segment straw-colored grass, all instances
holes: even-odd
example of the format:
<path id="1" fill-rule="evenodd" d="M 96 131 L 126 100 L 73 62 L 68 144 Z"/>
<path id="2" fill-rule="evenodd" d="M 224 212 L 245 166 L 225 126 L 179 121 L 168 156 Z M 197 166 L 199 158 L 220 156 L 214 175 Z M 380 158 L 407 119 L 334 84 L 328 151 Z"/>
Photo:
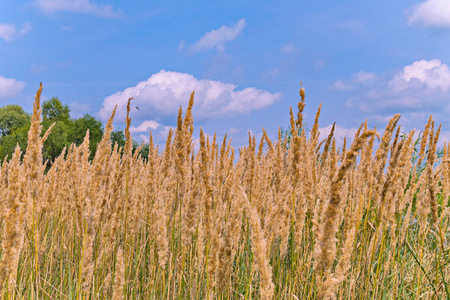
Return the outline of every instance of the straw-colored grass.
<path id="1" fill-rule="evenodd" d="M 431 116 L 419 140 L 414 141 L 414 131 L 401 135 L 398 115 L 393 117 L 382 133 L 369 129 L 366 123 L 362 124 L 351 143 L 347 139 L 342 149 L 338 149 L 332 131 L 328 137 L 319 137 L 320 106 L 311 131 L 306 133 L 302 114 L 305 107 L 305 91 L 301 88 L 297 115 L 290 109 L 290 137 L 283 137 L 281 129 L 277 140 L 270 140 L 265 130 L 259 143 L 249 133 L 249 145 L 240 149 L 238 159 L 227 135 L 221 142 L 200 130 L 200 149 L 194 152 L 194 92 L 184 115 L 180 107 L 176 129 L 169 132 L 164 152 L 157 151 L 151 135 L 148 160 L 141 159 L 137 153 L 133 154 L 128 101 L 125 135 L 127 140 L 124 150 L 112 146 L 110 140 L 115 109 L 105 127 L 105 132 L 93 160 L 89 161 L 89 132 L 82 145 L 66 149 L 47 171 L 42 160 L 42 142 L 51 132 L 41 135 L 40 87 L 36 96 L 26 152 L 22 160 L 21 149 L 17 148 L 11 160 L 3 163 L 0 170 L 1 242 L 0 271 L 1 299 L 448 299 L 450 274 L 449 231 L 450 147 L 445 145 L 441 153 L 437 149 L 440 127 L 436 130 Z"/>

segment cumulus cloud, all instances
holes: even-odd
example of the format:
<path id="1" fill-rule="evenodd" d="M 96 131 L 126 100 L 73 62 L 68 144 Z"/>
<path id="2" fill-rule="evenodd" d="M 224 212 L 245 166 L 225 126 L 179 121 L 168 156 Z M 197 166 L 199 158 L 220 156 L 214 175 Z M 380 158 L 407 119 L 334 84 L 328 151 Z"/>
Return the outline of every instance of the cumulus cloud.
<path id="1" fill-rule="evenodd" d="M 206 33 L 190 47 L 190 50 L 196 52 L 205 49 L 211 49 L 215 48 L 219 51 L 224 51 L 224 46 L 226 42 L 235 40 L 241 33 L 245 27 L 246 23 L 245 19 L 241 19 L 233 26 L 226 26 L 224 25 L 219 28 Z"/>
<path id="2" fill-rule="evenodd" d="M 130 132 L 145 132 L 149 129 L 155 129 L 160 125 L 155 121 L 151 120 L 147 120 L 143 122 L 137 127 L 131 126 L 130 128 Z"/>
<path id="3" fill-rule="evenodd" d="M 408 25 L 416 25 L 421 27 L 425 27 L 446 29 L 450 29 L 450 1 L 446 0 L 428 0 L 418 4 L 407 10 L 408 18 Z"/>
<path id="4" fill-rule="evenodd" d="M 19 81 L 15 79 L 10 78 L 6 78 L 2 76 L 0 76 L 0 98 L 8 98 L 13 97 L 19 94 L 25 87 L 25 82 Z"/>
<path id="5" fill-rule="evenodd" d="M 448 130 L 445 126 L 450 110 L 450 69 L 447 64 L 437 59 L 419 60 L 405 66 L 399 71 L 393 74 L 383 74 L 377 75 L 367 84 L 355 85 L 355 89 L 345 103 L 346 111 L 349 116 L 367 116 L 369 121 L 375 125 L 379 126 L 379 129 L 383 128 L 393 115 L 399 113 L 402 115 L 401 122 L 407 132 L 414 128 L 422 130 L 430 114 L 432 114 L 435 121 L 444 125 L 443 131 Z"/>
<path id="6" fill-rule="evenodd" d="M 2 39 L 6 41 L 6 42 L 10 42 L 14 39 L 16 38 L 24 35 L 31 31 L 32 27 L 29 23 L 25 23 L 20 30 L 18 29 L 17 28 L 15 24 L 0 24 L 0 39 Z"/>
<path id="7" fill-rule="evenodd" d="M 164 116 L 171 116 L 177 113 L 179 105 L 187 106 L 190 94 L 195 90 L 195 100 L 194 113 L 197 117 L 206 118 L 212 118 L 222 115 L 234 113 L 242 114 L 261 109 L 269 106 L 281 98 L 281 93 L 272 93 L 252 87 L 249 87 L 241 90 L 237 90 L 237 86 L 233 84 L 204 79 L 198 79 L 188 73 L 171 72 L 163 70 L 149 77 L 146 81 L 139 82 L 137 85 L 118 92 L 105 98 L 101 109 L 98 114 L 103 120 L 107 119 L 116 104 L 119 106 L 118 109 L 117 118 L 123 118 L 125 115 L 127 99 L 134 96 L 133 105 L 139 106 L 139 110 L 133 111 L 136 118 L 143 120 L 157 120 Z"/>
<path id="8" fill-rule="evenodd" d="M 121 11 L 116 9 L 111 5 L 100 5 L 88 0 L 36 0 L 36 3 L 39 8 L 45 12 L 50 13 L 54 13 L 60 11 L 73 12 L 91 15 L 108 18 L 116 18 L 121 16 Z"/>
<path id="9" fill-rule="evenodd" d="M 424 87 L 432 89 L 439 88 L 446 93 L 450 86 L 450 71 L 449 66 L 438 59 L 433 59 L 428 61 L 424 60 L 417 61 L 410 65 L 404 67 L 400 73 L 396 74 L 393 80 L 389 82 L 390 86 L 397 91 L 402 91 L 411 88 L 417 87 L 421 88 Z"/>

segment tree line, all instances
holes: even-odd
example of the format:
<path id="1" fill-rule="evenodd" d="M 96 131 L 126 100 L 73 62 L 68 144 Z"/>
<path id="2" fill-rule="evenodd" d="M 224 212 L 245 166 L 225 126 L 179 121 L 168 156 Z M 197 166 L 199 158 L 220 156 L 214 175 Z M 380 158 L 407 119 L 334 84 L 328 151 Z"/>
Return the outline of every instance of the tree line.
<path id="1" fill-rule="evenodd" d="M 69 106 L 62 103 L 56 96 L 42 103 L 42 136 L 53 123 L 55 123 L 50 135 L 44 143 L 42 151 L 44 161 L 52 162 L 60 155 L 64 148 L 68 149 L 72 143 L 78 146 L 82 143 L 88 129 L 89 130 L 90 148 L 90 159 L 93 159 L 97 146 L 101 139 L 104 131 L 102 122 L 90 114 L 86 114 L 79 118 L 71 118 L 70 115 L 71 110 Z M 4 106 L 0 108 L 0 160 L 10 159 L 17 145 L 19 145 L 22 151 L 26 150 L 29 128 L 30 130 L 31 116 L 19 105 L 14 104 Z M 116 144 L 120 147 L 125 146 L 125 136 L 122 130 L 114 130 L 111 135 L 111 139 L 112 145 Z M 148 155 L 149 144 L 144 144 L 140 151 L 142 158 L 146 159 Z M 137 141 L 133 141 L 133 150 L 139 149 L 140 145 Z"/>

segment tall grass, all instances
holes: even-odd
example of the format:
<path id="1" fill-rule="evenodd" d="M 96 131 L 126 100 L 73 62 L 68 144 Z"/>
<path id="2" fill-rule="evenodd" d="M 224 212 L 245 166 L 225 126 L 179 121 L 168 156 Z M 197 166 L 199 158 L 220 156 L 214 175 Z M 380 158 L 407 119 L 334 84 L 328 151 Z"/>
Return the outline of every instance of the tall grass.
<path id="1" fill-rule="evenodd" d="M 192 111 L 195 107 L 193 92 L 185 115 L 179 110 L 176 129 L 169 132 L 164 152 L 155 147 L 151 134 L 148 160 L 142 160 L 137 151 L 132 154 L 129 111 L 131 98 L 128 103 L 125 133 L 127 140 L 124 150 L 109 145 L 115 109 L 105 127 L 105 132 L 93 160 L 89 161 L 89 132 L 80 147 L 73 145 L 64 151 L 46 173 L 41 155 L 42 143 L 50 131 L 41 138 L 41 118 L 40 101 L 41 87 L 36 95 L 27 149 L 22 160 L 19 147 L 9 162 L 5 161 L 0 169 L 1 223 L 0 295 L 2 299 L 346 299 L 448 299 L 450 272 L 449 237 L 450 146 L 445 145 L 441 159 L 436 156 L 439 133 L 431 117 L 423 132 L 421 142 L 414 141 L 414 131 L 400 135 L 399 114 L 392 118 L 381 135 L 363 123 L 351 142 L 338 149 L 332 132 L 322 140 L 319 136 L 320 106 L 311 131 L 303 130 L 304 89 L 299 90 L 301 98 L 296 116 L 290 111 L 290 134 L 271 141 L 264 129 L 259 143 L 250 133 L 248 146 L 240 148 L 238 160 L 227 136 L 221 141 L 207 135 L 200 129 L 200 150 L 194 152 Z"/>

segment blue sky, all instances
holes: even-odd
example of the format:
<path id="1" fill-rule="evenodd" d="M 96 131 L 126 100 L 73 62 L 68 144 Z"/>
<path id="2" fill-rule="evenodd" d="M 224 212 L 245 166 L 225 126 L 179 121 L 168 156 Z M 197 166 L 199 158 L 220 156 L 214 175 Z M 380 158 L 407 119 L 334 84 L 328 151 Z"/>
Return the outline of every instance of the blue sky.
<path id="1" fill-rule="evenodd" d="M 151 128 L 158 143 L 163 144 L 169 127 L 175 125 L 178 105 L 186 107 L 191 91 L 196 89 L 196 103 L 194 107 L 195 126 L 212 135 L 215 131 L 221 137 L 228 132 L 233 138 L 233 145 L 238 148 L 246 143 L 248 130 L 259 137 L 263 126 L 274 139 L 279 126 L 287 127 L 289 123 L 289 106 L 296 107 L 300 80 L 306 89 L 306 122 L 311 126 L 318 106 L 323 103 L 320 125 L 323 137 L 336 120 L 338 143 L 344 135 L 352 136 L 356 128 L 367 118 L 371 127 L 383 128 L 391 116 L 397 113 L 402 114 L 401 123 L 405 130 L 422 129 L 431 113 L 437 122 L 443 124 L 443 139 L 450 140 L 450 123 L 446 121 L 450 111 L 450 0 L 389 1 L 166 1 L 32 0 L 28 1 L 2 0 L 0 6 L 0 106 L 16 103 L 31 111 L 34 94 L 40 81 L 44 84 L 43 100 L 56 96 L 71 107 L 73 118 L 89 113 L 105 121 L 115 104 L 120 104 L 115 127 L 122 130 L 127 97 L 134 96 L 133 104 L 141 109 L 132 111 L 133 138 L 147 140 Z"/>

